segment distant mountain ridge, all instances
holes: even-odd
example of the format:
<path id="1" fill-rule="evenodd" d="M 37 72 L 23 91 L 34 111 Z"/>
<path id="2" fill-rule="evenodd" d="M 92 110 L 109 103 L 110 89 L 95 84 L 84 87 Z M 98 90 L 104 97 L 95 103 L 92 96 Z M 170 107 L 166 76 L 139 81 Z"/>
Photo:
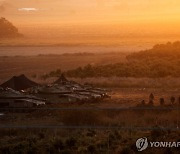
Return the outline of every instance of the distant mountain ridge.
<path id="1" fill-rule="evenodd" d="M 0 19 L 0 39 L 5 38 L 13 38 L 22 37 L 23 35 L 19 33 L 18 28 L 17 28 L 10 22 L 6 19 L 2 17 Z"/>

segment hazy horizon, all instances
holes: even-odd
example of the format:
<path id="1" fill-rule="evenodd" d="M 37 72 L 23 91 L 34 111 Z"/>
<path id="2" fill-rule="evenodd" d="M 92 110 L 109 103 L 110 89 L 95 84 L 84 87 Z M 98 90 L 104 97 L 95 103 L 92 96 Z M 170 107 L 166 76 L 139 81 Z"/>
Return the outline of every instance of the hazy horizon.
<path id="1" fill-rule="evenodd" d="M 0 16 L 4 17 L 15 25 L 19 30 L 19 32 L 25 35 L 25 40 L 17 40 L 17 42 L 11 41 L 8 40 L 10 45 L 15 44 L 49 44 L 86 45 L 109 46 L 121 46 L 120 50 L 125 48 L 130 48 L 135 50 L 140 49 L 145 49 L 151 47 L 155 44 L 160 43 L 164 43 L 170 41 L 178 41 L 180 37 L 180 31 L 179 29 L 180 23 L 178 19 L 180 11 L 180 2 L 173 0 L 165 0 L 167 1 L 159 0 L 142 0 L 136 1 L 124 0 L 118 1 L 120 0 L 52 0 L 0 0 Z"/>

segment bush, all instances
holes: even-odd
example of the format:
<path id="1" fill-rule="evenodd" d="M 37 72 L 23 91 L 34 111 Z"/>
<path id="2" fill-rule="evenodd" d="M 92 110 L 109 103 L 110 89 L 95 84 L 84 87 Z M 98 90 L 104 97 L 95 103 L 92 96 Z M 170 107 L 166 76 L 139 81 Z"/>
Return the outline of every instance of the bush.
<path id="1" fill-rule="evenodd" d="M 67 139 L 65 143 L 66 143 L 66 147 L 67 145 L 70 149 L 71 148 L 75 146 L 77 142 L 75 138 L 71 137 Z"/>
<path id="2" fill-rule="evenodd" d="M 96 146 L 94 145 L 89 145 L 87 149 L 88 149 L 88 152 L 92 153 L 92 154 L 96 152 Z"/>
<path id="3" fill-rule="evenodd" d="M 61 139 L 56 139 L 53 144 L 55 149 L 59 151 L 63 150 L 64 149 L 64 145 Z"/>
<path id="4" fill-rule="evenodd" d="M 126 147 L 119 153 L 122 154 L 134 154 L 134 151 L 127 147 Z"/>
<path id="5" fill-rule="evenodd" d="M 162 136 L 166 135 L 166 131 L 165 131 L 162 129 L 155 127 L 155 129 L 151 131 L 151 137 L 154 139 L 161 137 L 164 137 Z"/>

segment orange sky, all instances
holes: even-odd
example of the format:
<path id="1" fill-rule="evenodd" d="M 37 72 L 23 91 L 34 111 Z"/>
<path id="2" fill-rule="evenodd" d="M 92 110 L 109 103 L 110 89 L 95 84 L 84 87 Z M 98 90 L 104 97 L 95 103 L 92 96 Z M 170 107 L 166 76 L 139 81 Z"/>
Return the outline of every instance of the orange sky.
<path id="1" fill-rule="evenodd" d="M 95 23 L 99 22 L 100 23 L 109 23 L 114 22 L 118 23 L 125 22 L 145 22 L 168 21 L 173 21 L 178 22 L 180 14 L 180 1 L 176 0 L 0 0 L 0 12 L 1 16 L 4 16 L 11 19 L 11 20 L 24 22 L 28 23 L 33 22 L 38 22 L 45 23 L 43 22 L 70 23 L 82 23 L 86 22 Z M 24 9 L 25 10 L 19 10 L 23 8 L 35 8 L 35 10 L 28 11 Z"/>
<path id="2" fill-rule="evenodd" d="M 180 28 L 179 30 L 180 22 L 180 1 L 176 0 L 0 0 L 0 15 L 6 18 L 15 24 L 20 30 L 20 31 L 24 32 L 22 28 L 31 25 L 30 27 L 36 28 L 39 26 L 41 31 L 43 27 L 53 28 L 50 26 L 56 26 L 56 27 L 65 25 L 64 31 L 70 32 L 72 29 L 68 29 L 68 25 L 77 25 L 81 27 L 73 27 L 73 30 L 71 33 L 83 33 L 84 31 L 87 33 L 95 32 L 101 33 L 103 30 L 103 33 L 111 33 L 116 34 L 117 32 L 123 34 L 128 32 L 128 34 L 133 33 L 143 35 L 147 33 L 152 35 L 157 34 L 165 35 L 168 34 L 173 35 L 180 34 Z M 57 33 L 55 29 L 53 33 Z M 92 25 L 97 25 L 93 27 Z"/>

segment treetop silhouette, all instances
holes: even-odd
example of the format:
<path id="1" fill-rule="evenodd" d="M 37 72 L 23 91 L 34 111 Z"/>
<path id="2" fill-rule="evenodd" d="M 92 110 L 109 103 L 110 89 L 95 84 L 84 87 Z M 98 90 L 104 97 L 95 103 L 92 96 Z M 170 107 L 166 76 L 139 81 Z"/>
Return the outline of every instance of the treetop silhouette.
<path id="1" fill-rule="evenodd" d="M 10 22 L 6 19 L 2 17 L 0 19 L 0 38 L 11 38 L 22 37 L 23 35 L 19 33 L 17 28 Z"/>

